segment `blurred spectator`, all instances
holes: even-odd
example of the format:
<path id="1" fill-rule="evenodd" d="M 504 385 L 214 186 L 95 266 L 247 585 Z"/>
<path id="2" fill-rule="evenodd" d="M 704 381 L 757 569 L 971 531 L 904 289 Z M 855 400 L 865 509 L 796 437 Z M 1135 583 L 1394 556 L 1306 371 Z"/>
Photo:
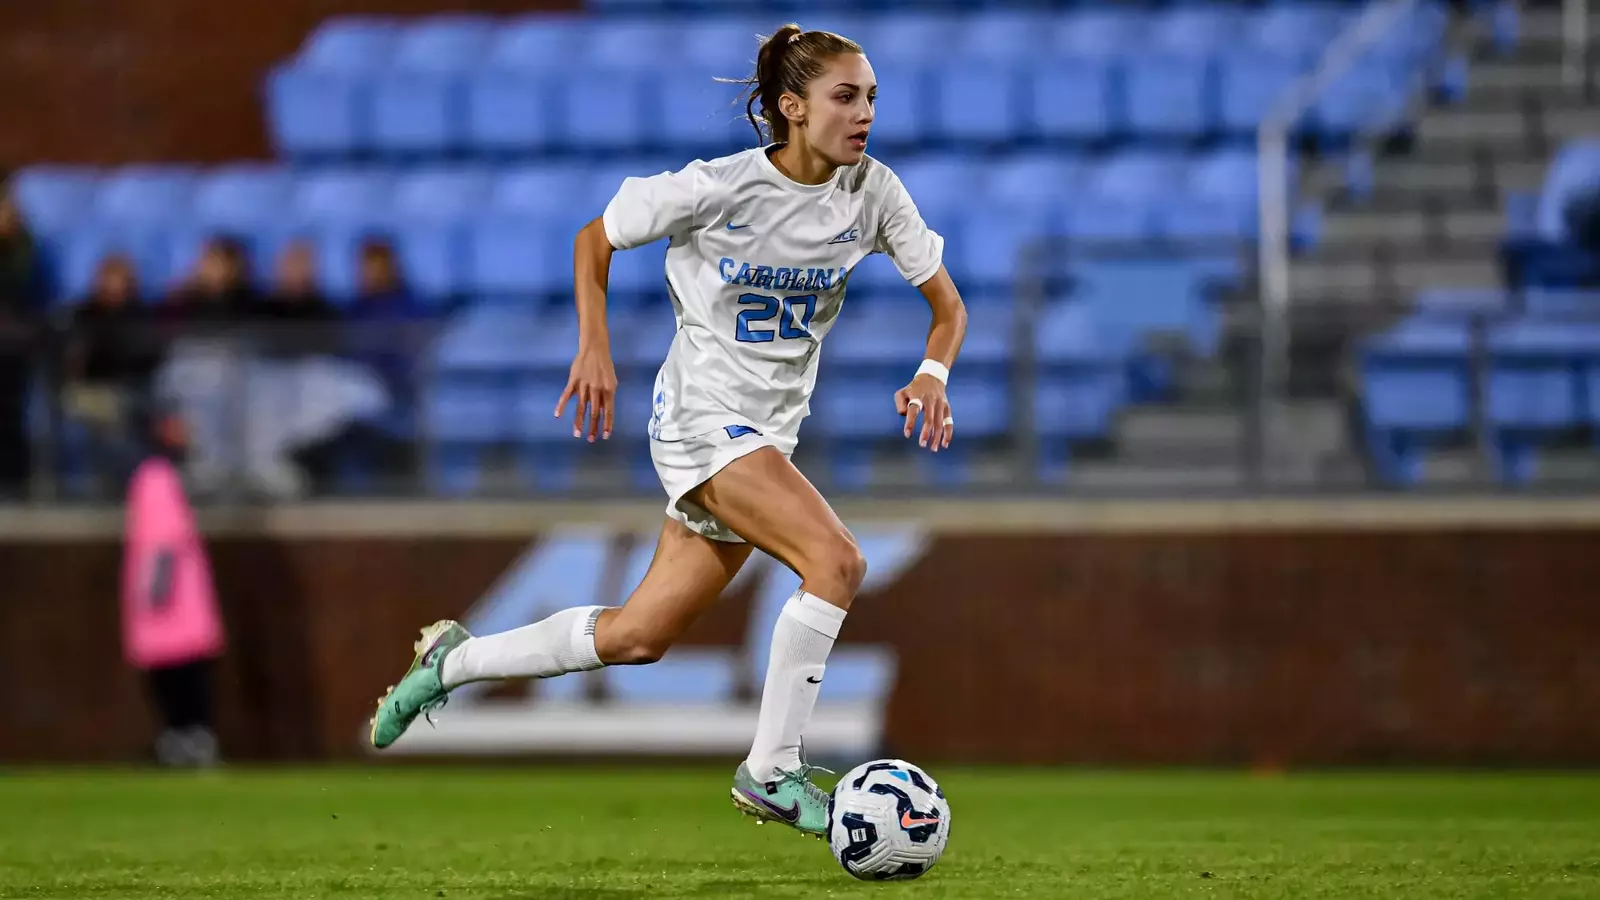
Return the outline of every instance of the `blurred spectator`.
<path id="1" fill-rule="evenodd" d="M 357 297 L 350 312 L 354 356 L 371 366 L 382 378 L 396 402 L 409 403 L 413 390 L 413 364 L 424 341 L 420 324 L 429 317 L 407 287 L 393 249 L 386 241 L 366 240 L 361 249 Z"/>
<path id="2" fill-rule="evenodd" d="M 195 272 L 175 293 L 166 306 L 166 312 L 186 325 L 225 325 L 240 322 L 257 302 L 257 294 L 253 288 L 247 254 L 238 239 L 222 236 L 208 240 L 197 263 Z"/>
<path id="3" fill-rule="evenodd" d="M 140 461 L 150 453 L 156 417 L 152 415 L 151 381 L 163 355 L 159 335 L 153 327 L 149 309 L 140 305 L 134 266 L 128 257 L 114 254 L 101 262 L 90 294 L 75 308 L 68 333 L 63 388 L 64 414 L 86 427 L 95 472 L 110 478 L 118 494 Z"/>
<path id="4" fill-rule="evenodd" d="M 412 464 L 409 451 L 412 443 L 405 421 L 414 404 L 416 389 L 415 361 L 431 336 L 429 311 L 419 304 L 407 286 L 392 245 L 381 239 L 369 239 L 361 246 L 357 296 L 349 312 L 348 344 L 350 357 L 366 366 L 381 379 L 392 402 L 391 411 L 400 413 L 380 418 L 368 418 L 353 422 L 333 444 L 319 451 L 334 457 L 343 456 L 359 461 L 362 467 L 384 477 L 398 478 L 409 472 Z"/>
<path id="5" fill-rule="evenodd" d="M 253 303 L 250 318 L 266 326 L 257 337 L 265 355 L 277 358 L 287 358 L 329 351 L 338 336 L 334 327 L 339 315 L 318 287 L 314 249 L 307 242 L 295 242 L 279 257 L 276 281 L 272 291 L 264 298 Z"/>
<path id="6" fill-rule="evenodd" d="M 24 490 L 31 467 L 31 452 L 27 431 L 26 402 L 33 345 L 33 328 L 38 311 L 37 272 L 38 261 L 34 241 L 23 220 L 19 209 L 7 191 L 0 189 L 0 495 L 19 494 Z"/>

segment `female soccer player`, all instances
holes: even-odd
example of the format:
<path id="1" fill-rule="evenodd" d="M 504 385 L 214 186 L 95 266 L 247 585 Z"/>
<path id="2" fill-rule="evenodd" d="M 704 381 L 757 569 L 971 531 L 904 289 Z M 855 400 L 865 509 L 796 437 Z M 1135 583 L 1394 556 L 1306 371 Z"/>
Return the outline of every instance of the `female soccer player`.
<path id="1" fill-rule="evenodd" d="M 605 318 L 607 276 L 612 253 L 670 238 L 665 271 L 679 329 L 656 381 L 649 435 L 653 460 L 670 501 L 651 568 L 623 606 L 571 608 L 527 627 L 476 638 L 452 621 L 425 628 L 412 667 L 379 703 L 370 738 L 376 748 L 391 745 L 420 713 L 441 705 L 453 687 L 478 680 L 549 677 L 606 666 L 655 662 L 720 594 L 757 546 L 803 579 L 775 626 L 753 747 L 736 772 L 731 797 L 745 813 L 819 835 L 826 825 L 826 794 L 811 783 L 799 750 L 831 649 L 864 575 L 865 561 L 848 529 L 790 459 L 815 381 L 820 343 L 839 314 L 849 271 L 871 252 L 885 252 L 933 308 L 925 362 L 893 399 L 908 439 L 921 416 L 919 443 L 935 452 L 949 444 L 954 426 L 944 386 L 965 335 L 966 309 L 942 262 L 943 238 L 927 228 L 898 177 L 864 152 L 874 113 L 876 78 L 860 47 L 842 36 L 789 24 L 763 42 L 745 108 L 759 135 L 764 122 L 771 144 L 651 177 L 626 179 L 601 216 L 579 231 L 575 247 L 575 289 L 580 328 L 579 348 L 555 415 L 575 399 L 574 437 L 610 437 L 616 380 Z"/>

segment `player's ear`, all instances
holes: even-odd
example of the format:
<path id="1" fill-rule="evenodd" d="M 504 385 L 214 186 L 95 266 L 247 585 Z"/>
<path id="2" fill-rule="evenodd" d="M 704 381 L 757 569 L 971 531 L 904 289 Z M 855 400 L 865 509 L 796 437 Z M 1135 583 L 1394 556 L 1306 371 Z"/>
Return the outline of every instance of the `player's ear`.
<path id="1" fill-rule="evenodd" d="M 784 118 L 790 122 L 791 126 L 796 127 L 802 126 L 806 115 L 806 105 L 805 100 L 794 93 L 786 91 L 779 97 L 779 109 Z"/>

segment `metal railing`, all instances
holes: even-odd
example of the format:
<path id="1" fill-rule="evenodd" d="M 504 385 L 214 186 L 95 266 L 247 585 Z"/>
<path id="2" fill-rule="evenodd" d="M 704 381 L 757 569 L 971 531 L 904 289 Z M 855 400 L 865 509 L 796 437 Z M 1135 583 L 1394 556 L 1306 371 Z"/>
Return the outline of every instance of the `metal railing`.
<path id="1" fill-rule="evenodd" d="M 1261 361 L 1257 391 L 1262 403 L 1270 407 L 1283 396 L 1289 369 L 1291 290 L 1291 238 L 1295 192 L 1290 182 L 1290 142 L 1297 125 L 1333 82 L 1347 74 L 1369 48 L 1421 7 L 1421 0 L 1392 0 L 1372 5 L 1327 47 L 1314 70 L 1288 87 L 1271 108 L 1257 132 L 1259 228 L 1257 260 L 1260 295 Z M 1262 421 L 1270 430 L 1263 437 L 1263 455 L 1270 458 L 1277 443 L 1270 431 L 1271 423 L 1281 418 L 1265 414 Z M 1356 144 L 1372 138 L 1371 132 L 1356 135 Z M 1384 121 L 1374 131 L 1393 125 Z"/>

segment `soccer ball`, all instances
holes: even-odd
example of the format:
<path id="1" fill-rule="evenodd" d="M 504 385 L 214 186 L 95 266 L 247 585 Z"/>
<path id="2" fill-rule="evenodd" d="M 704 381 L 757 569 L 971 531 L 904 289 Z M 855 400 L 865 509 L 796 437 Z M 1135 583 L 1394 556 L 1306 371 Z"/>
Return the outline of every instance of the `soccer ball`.
<path id="1" fill-rule="evenodd" d="M 832 853 L 847 872 L 862 880 L 912 879 L 926 873 L 939 860 L 946 846 L 950 828 L 950 807 L 941 788 L 916 765 L 897 759 L 883 759 L 863 764 L 842 776 L 829 799 L 827 837 Z"/>

